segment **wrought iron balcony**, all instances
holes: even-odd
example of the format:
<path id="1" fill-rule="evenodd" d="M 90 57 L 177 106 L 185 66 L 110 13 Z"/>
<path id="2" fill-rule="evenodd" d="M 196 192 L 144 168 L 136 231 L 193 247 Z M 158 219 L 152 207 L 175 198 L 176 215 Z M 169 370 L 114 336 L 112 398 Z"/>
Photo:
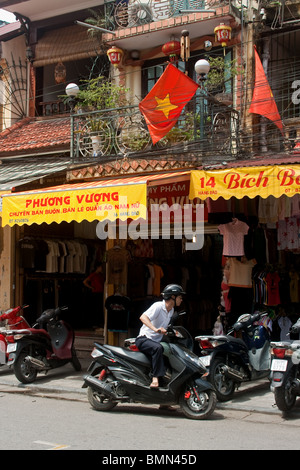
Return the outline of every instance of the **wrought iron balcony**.
<path id="1" fill-rule="evenodd" d="M 211 97 L 198 95 L 189 102 L 176 124 L 167 135 L 157 143 L 153 145 L 143 116 L 137 106 L 133 106 L 97 111 L 82 112 L 71 116 L 72 125 L 71 158 L 73 162 L 89 162 L 102 161 L 119 156 L 131 157 L 141 155 L 145 158 L 151 158 L 155 155 L 178 154 L 209 155 L 234 158 L 238 156 L 240 150 L 239 127 L 239 116 L 237 111 Z"/>
<path id="2" fill-rule="evenodd" d="M 121 0 L 117 1 L 105 0 L 104 3 L 105 8 L 106 28 L 112 31 L 118 29 L 127 28 L 144 25 L 152 22 L 159 21 L 189 13 L 210 11 L 216 8 L 231 5 L 231 0 L 129 0 Z"/>

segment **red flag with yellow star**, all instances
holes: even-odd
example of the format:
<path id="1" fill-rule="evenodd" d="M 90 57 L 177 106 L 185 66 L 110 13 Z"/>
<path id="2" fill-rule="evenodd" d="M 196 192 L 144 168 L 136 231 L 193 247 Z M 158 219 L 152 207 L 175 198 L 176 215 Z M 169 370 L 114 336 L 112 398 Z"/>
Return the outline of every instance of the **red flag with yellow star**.
<path id="1" fill-rule="evenodd" d="M 172 64 L 169 64 L 154 86 L 144 99 L 139 104 L 140 111 L 144 115 L 153 144 L 154 144 L 164 137 L 172 128 L 176 123 L 184 107 L 193 96 L 198 88 L 198 84 L 180 71 Z"/>
<path id="2" fill-rule="evenodd" d="M 261 62 L 258 54 L 256 48 L 254 48 L 255 54 L 255 85 L 253 93 L 252 101 L 248 112 L 252 113 L 259 114 L 265 117 L 274 122 L 274 123 L 280 130 L 283 134 L 283 126 L 281 118 L 279 114 L 277 106 L 270 87 Z"/>

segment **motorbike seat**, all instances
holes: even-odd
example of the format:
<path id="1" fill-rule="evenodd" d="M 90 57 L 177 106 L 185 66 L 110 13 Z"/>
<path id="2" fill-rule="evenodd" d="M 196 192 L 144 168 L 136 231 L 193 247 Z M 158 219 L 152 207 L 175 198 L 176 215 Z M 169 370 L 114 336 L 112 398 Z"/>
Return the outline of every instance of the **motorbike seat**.
<path id="1" fill-rule="evenodd" d="M 105 345 L 105 347 L 112 351 L 115 355 L 119 356 L 127 360 L 133 361 L 139 363 L 144 366 L 151 366 L 151 363 L 147 356 L 143 353 L 138 351 L 134 351 L 120 347 L 117 346 Z"/>

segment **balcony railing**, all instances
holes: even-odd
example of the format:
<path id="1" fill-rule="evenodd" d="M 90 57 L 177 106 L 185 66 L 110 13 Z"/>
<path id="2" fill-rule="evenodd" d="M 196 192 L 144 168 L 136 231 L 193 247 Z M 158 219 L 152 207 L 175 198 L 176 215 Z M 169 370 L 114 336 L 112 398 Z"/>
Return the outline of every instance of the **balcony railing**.
<path id="1" fill-rule="evenodd" d="M 142 155 L 149 158 L 159 154 L 185 154 L 189 153 L 207 155 L 237 157 L 240 151 L 239 128 L 239 115 L 235 110 L 209 97 L 199 95 L 188 104 L 174 127 L 157 143 L 153 145 L 143 116 L 140 112 L 138 106 L 131 106 L 120 108 L 80 113 L 72 116 L 72 134 L 71 157 L 74 162 L 100 161 L 109 157 Z"/>
<path id="2" fill-rule="evenodd" d="M 231 0 L 129 0 L 121 0 L 117 2 L 109 0 L 104 1 L 105 8 L 106 28 L 112 30 L 144 25 L 153 22 L 162 20 L 189 13 L 210 11 L 222 7 L 230 5 Z"/>

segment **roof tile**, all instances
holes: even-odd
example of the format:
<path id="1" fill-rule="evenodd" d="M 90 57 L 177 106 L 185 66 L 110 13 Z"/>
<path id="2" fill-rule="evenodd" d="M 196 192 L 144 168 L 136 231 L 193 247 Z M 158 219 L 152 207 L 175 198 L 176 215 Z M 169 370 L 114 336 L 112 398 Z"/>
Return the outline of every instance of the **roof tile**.
<path id="1" fill-rule="evenodd" d="M 70 144 L 70 119 L 66 117 L 64 118 L 41 120 L 36 120 L 33 118 L 25 118 L 0 133 L 0 142 L 1 154 L 16 151 L 20 152 L 28 150 L 38 149 L 52 148 L 56 146 L 64 146 Z"/>

